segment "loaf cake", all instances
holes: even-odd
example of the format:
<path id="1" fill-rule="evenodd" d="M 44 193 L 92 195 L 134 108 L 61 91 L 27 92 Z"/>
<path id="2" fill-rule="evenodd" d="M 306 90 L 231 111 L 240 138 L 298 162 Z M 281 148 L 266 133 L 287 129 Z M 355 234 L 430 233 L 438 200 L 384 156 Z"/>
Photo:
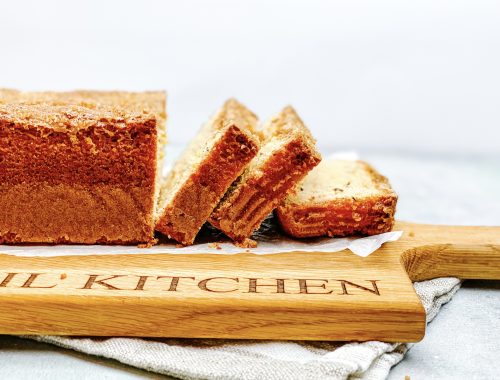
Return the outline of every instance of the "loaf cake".
<path id="1" fill-rule="evenodd" d="M 323 161 L 305 177 L 303 181 L 296 186 L 296 191 L 288 196 L 275 211 L 283 230 L 289 235 L 300 238 L 326 236 L 372 235 L 390 231 L 393 226 L 397 197 L 386 178 L 378 173 L 366 162 L 330 159 Z"/>
<path id="2" fill-rule="evenodd" d="M 0 243 L 38 243 L 127 244 L 146 243 L 153 240 L 158 139 L 157 118 L 154 113 L 126 111 L 122 108 L 97 103 L 90 107 L 80 105 L 58 104 L 38 100 L 31 102 L 14 104 L 4 101 L 0 108 Z"/>
<path id="3" fill-rule="evenodd" d="M 184 245 L 192 244 L 197 234 L 212 212 L 228 188 L 257 153 L 259 141 L 254 131 L 257 123 L 257 117 L 244 106 L 233 99 L 229 99 L 210 121 L 205 124 L 178 159 L 162 185 L 159 203 L 159 211 L 157 217 L 156 230 Z"/>
<path id="4" fill-rule="evenodd" d="M 295 185 L 314 167 L 320 162 L 321 157 L 315 147 L 315 141 L 307 128 L 292 107 L 287 107 L 265 124 L 261 131 L 261 148 L 257 156 L 253 159 L 240 177 L 234 182 L 210 217 L 209 222 L 236 242 L 245 245 L 253 243 L 248 239 L 261 223 Z"/>

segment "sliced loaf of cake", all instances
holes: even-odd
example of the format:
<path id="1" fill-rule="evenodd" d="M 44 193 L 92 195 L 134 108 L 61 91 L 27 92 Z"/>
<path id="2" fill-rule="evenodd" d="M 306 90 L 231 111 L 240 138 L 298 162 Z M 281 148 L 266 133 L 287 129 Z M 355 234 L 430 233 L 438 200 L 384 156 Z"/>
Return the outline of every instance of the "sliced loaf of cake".
<path id="1" fill-rule="evenodd" d="M 372 235 L 390 231 L 394 223 L 394 219 L 397 197 L 386 178 L 378 173 L 369 165 L 362 161 L 353 161 L 329 159 L 323 161 L 304 178 L 298 185 L 295 192 L 289 195 L 277 208 L 276 213 L 283 229 L 289 235 L 300 238 L 324 236 Z"/>
<path id="2" fill-rule="evenodd" d="M 232 185 L 210 217 L 209 222 L 238 243 L 248 243 L 247 239 L 259 227 L 261 223 L 295 185 L 299 181 L 315 166 L 319 163 L 321 157 L 315 147 L 315 141 L 307 128 L 292 107 L 287 107 L 265 124 L 261 131 L 261 148 L 259 152 L 242 174 Z"/>
<path id="3" fill-rule="evenodd" d="M 163 183 L 160 194 L 158 212 L 156 220 L 156 230 L 177 241 L 184 245 L 192 244 L 198 232 L 206 221 L 228 188 L 241 173 L 258 151 L 259 141 L 254 131 L 258 121 L 256 116 L 243 105 L 233 99 L 229 99 L 208 123 L 204 125 L 189 145 L 177 160 Z"/>

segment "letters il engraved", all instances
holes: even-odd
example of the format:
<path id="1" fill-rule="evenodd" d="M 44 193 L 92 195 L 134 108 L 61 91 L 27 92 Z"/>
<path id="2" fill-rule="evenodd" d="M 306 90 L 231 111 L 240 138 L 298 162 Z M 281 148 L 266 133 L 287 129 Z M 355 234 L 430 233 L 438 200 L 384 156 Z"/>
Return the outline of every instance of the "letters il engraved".
<path id="1" fill-rule="evenodd" d="M 266 294 L 286 297 L 286 295 L 301 295 L 306 297 L 355 296 L 359 295 L 380 296 L 380 281 L 372 279 L 316 278 L 278 278 L 206 276 L 195 275 L 189 276 L 163 275 L 110 274 L 94 273 L 89 274 L 65 272 L 64 276 L 60 273 L 46 273 L 14 271 L 10 272 L 0 272 L 0 292 L 4 289 L 25 289 L 29 290 L 42 289 L 47 292 L 53 289 L 74 289 L 86 292 L 97 291 L 103 292 L 137 291 L 138 294 L 146 292 L 177 293 L 185 293 L 202 292 L 213 293 L 244 294 L 248 297 L 254 294 Z"/>

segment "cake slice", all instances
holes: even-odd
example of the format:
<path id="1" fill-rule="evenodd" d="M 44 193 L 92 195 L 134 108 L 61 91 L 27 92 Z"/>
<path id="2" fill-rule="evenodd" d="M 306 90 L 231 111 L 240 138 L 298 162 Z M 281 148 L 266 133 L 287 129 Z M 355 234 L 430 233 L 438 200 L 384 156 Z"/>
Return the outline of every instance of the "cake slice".
<path id="1" fill-rule="evenodd" d="M 394 219 L 397 197 L 386 178 L 378 173 L 369 165 L 362 161 L 354 161 L 329 159 L 322 162 L 298 185 L 295 193 L 289 195 L 277 208 L 276 213 L 283 230 L 289 235 L 300 238 L 326 236 L 372 235 L 390 231 L 394 223 Z"/>
<path id="2" fill-rule="evenodd" d="M 177 241 L 184 245 L 192 244 L 198 232 L 206 221 L 232 182 L 239 176 L 250 161 L 257 154 L 259 142 L 254 132 L 257 122 L 257 117 L 244 106 L 233 99 L 229 99 L 211 120 L 204 125 L 175 163 L 164 182 L 161 189 L 156 226 L 156 230 Z"/>
<path id="3" fill-rule="evenodd" d="M 0 104 L 0 243 L 36 243 L 127 244 L 148 243 L 153 239 L 157 161 L 157 117 L 151 113 L 130 111 L 100 104 L 92 108 L 75 105 L 63 105 L 45 104 L 40 101 L 33 104 Z"/>
<path id="4" fill-rule="evenodd" d="M 209 222 L 215 227 L 219 229 L 236 242 L 244 244 L 251 243 L 247 240 L 266 217 L 279 203 L 294 186 L 299 181 L 314 167 L 320 162 L 321 157 L 315 147 L 315 141 L 307 128 L 292 107 L 287 107 L 265 124 L 261 132 L 262 136 L 262 146 L 258 154 L 228 191 L 210 217 Z"/>

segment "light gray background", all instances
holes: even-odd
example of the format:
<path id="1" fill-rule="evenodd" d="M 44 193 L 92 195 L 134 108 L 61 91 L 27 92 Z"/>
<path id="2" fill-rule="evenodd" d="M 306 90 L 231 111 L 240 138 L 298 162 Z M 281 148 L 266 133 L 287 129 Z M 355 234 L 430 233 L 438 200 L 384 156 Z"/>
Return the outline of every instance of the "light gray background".
<path id="1" fill-rule="evenodd" d="M 441 152 L 500 152 L 500 2 L 493 0 L 350 1 L 319 1 L 273 0 L 101 1 L 16 0 L 1 2 L 0 10 L 0 86 L 28 89 L 69 89 L 82 88 L 123 89 L 166 89 L 169 94 L 169 125 L 171 141 L 185 143 L 205 119 L 228 97 L 235 96 L 265 118 L 289 103 L 295 106 L 323 146 L 364 148 L 369 147 Z"/>
<path id="2" fill-rule="evenodd" d="M 200 1 L 24 1 L 0 2 L 0 86 L 30 90 L 90 88 L 138 90 L 161 89 L 168 90 L 169 140 L 178 146 L 189 140 L 203 121 L 227 98 L 234 95 L 265 119 L 289 102 L 295 106 L 316 137 L 325 153 L 347 148 L 358 151 L 387 175 L 400 195 L 398 218 L 417 222 L 500 225 L 500 1 L 421 0 L 412 2 L 392 1 Z M 411 350 L 406 360 L 393 370 L 391 377 L 398 380 L 409 374 L 415 379 L 493 378 L 499 373 L 500 319 L 498 282 L 469 282 L 429 327 L 426 339 Z M 0 337 L 0 378 L 131 378 L 153 376 L 118 364 L 11 337 Z M 171 160 L 175 153 L 169 150 L 167 156 Z"/>

